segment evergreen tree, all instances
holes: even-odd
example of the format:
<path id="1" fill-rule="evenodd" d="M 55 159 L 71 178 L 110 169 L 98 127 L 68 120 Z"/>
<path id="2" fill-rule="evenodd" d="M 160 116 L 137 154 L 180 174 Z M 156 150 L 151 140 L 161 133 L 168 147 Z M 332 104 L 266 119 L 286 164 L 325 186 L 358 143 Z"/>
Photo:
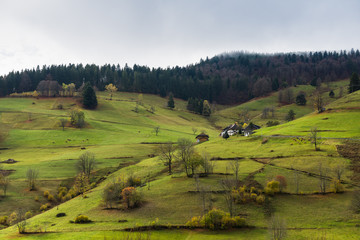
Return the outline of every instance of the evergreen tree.
<path id="1" fill-rule="evenodd" d="M 84 87 L 82 94 L 83 98 L 83 104 L 84 108 L 90 109 L 94 109 L 97 107 L 98 101 L 97 103 L 97 98 L 94 90 L 91 86 L 89 82 L 87 82 Z"/>
<path id="2" fill-rule="evenodd" d="M 206 100 L 203 101 L 203 106 L 202 115 L 206 116 L 210 116 L 211 114 L 211 109 L 208 101 Z"/>
<path id="3" fill-rule="evenodd" d="M 170 92 L 169 95 L 168 103 L 168 107 L 172 109 L 176 106 L 175 105 L 172 92 Z"/>
<path id="4" fill-rule="evenodd" d="M 285 119 L 287 121 L 291 121 L 295 119 L 295 115 L 296 115 L 294 111 L 293 110 L 289 110 L 289 111 Z"/>
<path id="5" fill-rule="evenodd" d="M 335 94 L 332 89 L 329 93 L 329 97 L 332 98 L 334 98 Z"/>
<path id="6" fill-rule="evenodd" d="M 354 91 L 360 90 L 360 80 L 358 74 L 354 72 L 351 77 L 350 80 L 349 89 L 349 93 L 356 92 Z"/>
<path id="7" fill-rule="evenodd" d="M 299 93 L 296 98 L 296 104 L 299 105 L 306 105 L 307 99 L 306 101 L 305 94 L 303 93 Z"/>

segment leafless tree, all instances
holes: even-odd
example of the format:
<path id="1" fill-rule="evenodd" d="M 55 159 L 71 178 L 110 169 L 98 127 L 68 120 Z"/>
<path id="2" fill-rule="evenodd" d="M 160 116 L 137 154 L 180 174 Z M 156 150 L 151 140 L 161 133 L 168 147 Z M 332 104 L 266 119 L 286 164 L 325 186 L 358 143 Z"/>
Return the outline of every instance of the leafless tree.
<path id="1" fill-rule="evenodd" d="M 205 175 L 207 175 L 211 173 L 213 173 L 213 169 L 214 169 L 215 162 L 210 160 L 210 156 L 209 155 L 207 152 L 203 152 L 202 155 L 202 160 L 201 164 L 203 168 Z"/>
<path id="2" fill-rule="evenodd" d="M 94 169 L 96 163 L 95 158 L 95 154 L 91 152 L 86 152 L 81 155 L 80 156 L 76 164 L 76 166 L 79 172 L 82 173 L 86 174 L 86 175 L 89 179 L 92 170 Z"/>
<path id="3" fill-rule="evenodd" d="M 37 169 L 33 169 L 29 168 L 27 171 L 26 175 L 29 189 L 31 191 L 36 189 L 36 182 L 38 177 L 39 171 Z"/>
<path id="4" fill-rule="evenodd" d="M 274 215 L 270 220 L 268 227 L 268 229 L 270 237 L 271 240 L 278 240 L 285 239 L 287 234 L 287 230 L 285 220 L 281 218 L 276 215 Z"/>
<path id="5" fill-rule="evenodd" d="M 171 176 L 172 172 L 172 165 L 174 158 L 176 147 L 174 144 L 170 143 L 165 143 L 167 144 L 162 144 L 158 147 L 157 152 L 159 155 L 159 159 L 165 163 L 168 167 L 168 172 Z"/>
<path id="6" fill-rule="evenodd" d="M 181 137 L 178 141 L 178 152 L 176 156 L 177 160 L 182 163 L 183 166 L 188 177 L 191 177 L 191 172 L 190 174 L 191 166 L 191 160 L 192 156 L 194 153 L 194 146 L 192 141 L 188 139 L 182 138 Z"/>
<path id="7" fill-rule="evenodd" d="M 222 188 L 224 191 L 224 196 L 227 207 L 231 218 L 234 214 L 234 200 L 233 196 L 232 191 L 235 187 L 235 184 L 233 180 L 230 180 L 226 178 L 226 179 L 221 180 L 221 184 Z"/>
<path id="8" fill-rule="evenodd" d="M 156 126 L 156 128 L 155 126 L 153 131 L 156 135 L 157 137 L 160 131 L 160 126 Z"/>
<path id="9" fill-rule="evenodd" d="M 3 174 L 0 173 L 0 187 L 2 188 L 4 195 L 5 197 L 6 195 L 7 191 L 9 184 L 10 186 L 10 181 L 8 177 Z"/>
<path id="10" fill-rule="evenodd" d="M 319 113 L 323 112 L 324 106 L 324 102 L 322 98 L 321 93 L 318 91 L 316 91 L 313 96 L 314 107 L 318 112 Z"/>
<path id="11" fill-rule="evenodd" d="M 196 135 L 196 132 L 199 130 L 197 128 L 193 127 L 192 128 L 193 134 Z"/>
<path id="12" fill-rule="evenodd" d="M 315 148 L 315 151 L 319 151 L 320 149 L 321 148 L 317 146 L 320 144 L 319 139 L 320 139 L 320 135 L 318 130 L 317 127 L 312 127 L 314 128 L 311 128 L 309 136 L 310 141 L 314 144 Z"/>
<path id="13" fill-rule="evenodd" d="M 335 174 L 337 179 L 340 181 L 341 181 L 342 176 L 345 170 L 345 166 L 343 165 L 337 165 L 333 170 Z"/>
<path id="14" fill-rule="evenodd" d="M 62 117 L 59 121 L 59 123 L 63 130 L 64 132 L 64 129 L 68 121 L 67 119 L 63 118 Z"/>
<path id="15" fill-rule="evenodd" d="M 26 233 L 26 227 L 27 223 L 25 215 L 25 211 L 22 209 L 18 209 L 17 214 L 16 225 L 18 229 L 18 232 L 21 234 Z"/>
<path id="16" fill-rule="evenodd" d="M 234 160 L 229 163 L 231 169 L 232 169 L 235 176 L 235 183 L 236 187 L 238 187 L 239 181 L 239 176 L 240 164 L 240 160 L 237 158 L 234 159 Z"/>
<path id="17" fill-rule="evenodd" d="M 327 178 L 328 168 L 322 166 L 322 163 L 320 162 L 318 167 L 319 171 L 319 182 L 320 192 L 323 194 L 327 193 L 326 192 L 326 184 Z"/>
<path id="18" fill-rule="evenodd" d="M 300 177 L 298 171 L 294 170 L 293 173 L 294 173 L 294 177 L 295 189 L 296 189 L 295 191 L 297 195 L 299 193 Z"/>

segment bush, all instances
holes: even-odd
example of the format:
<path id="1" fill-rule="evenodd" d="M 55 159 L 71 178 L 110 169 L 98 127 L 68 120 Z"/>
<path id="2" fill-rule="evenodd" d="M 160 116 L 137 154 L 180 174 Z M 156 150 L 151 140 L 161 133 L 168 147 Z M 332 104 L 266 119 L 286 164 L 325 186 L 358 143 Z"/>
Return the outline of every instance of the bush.
<path id="1" fill-rule="evenodd" d="M 212 209 L 212 210 L 202 217 L 194 217 L 189 221 L 185 225 L 191 228 L 198 227 L 205 227 L 212 230 L 227 229 L 237 227 L 242 227 L 246 225 L 245 219 L 242 218 L 238 216 L 234 217 L 230 217 L 230 215 L 229 214 L 217 209 Z"/>
<path id="2" fill-rule="evenodd" d="M 53 202 L 55 199 L 53 195 L 51 194 L 49 194 L 48 197 L 48 201 Z"/>
<path id="3" fill-rule="evenodd" d="M 135 177 L 131 175 L 127 180 L 127 186 L 132 187 L 136 187 L 141 185 L 141 178 L 137 177 Z"/>
<path id="4" fill-rule="evenodd" d="M 74 221 L 76 223 L 81 223 L 79 224 L 92 222 L 87 216 L 83 215 L 80 215 L 76 217 Z"/>
<path id="5" fill-rule="evenodd" d="M 344 188 L 340 181 L 341 180 L 335 179 L 334 179 L 332 183 L 332 191 L 335 193 L 342 193 L 344 192 Z"/>
<path id="6" fill-rule="evenodd" d="M 49 191 L 44 191 L 44 197 L 47 198 L 48 198 L 49 194 L 50 194 Z"/>
<path id="7" fill-rule="evenodd" d="M 16 212 L 12 212 L 9 217 L 8 219 L 8 223 L 12 225 L 13 224 L 17 222 L 18 218 L 18 214 Z"/>
<path id="8" fill-rule="evenodd" d="M 260 195 L 256 197 L 256 203 L 262 205 L 265 201 L 265 196 L 264 195 Z"/>
<path id="9" fill-rule="evenodd" d="M 58 217 L 62 217 L 66 216 L 66 213 L 59 213 L 55 216 Z"/>
<path id="10" fill-rule="evenodd" d="M 0 225 L 6 225 L 4 226 L 8 225 L 8 216 L 3 216 L 1 217 L 0 218 Z"/>
<path id="11" fill-rule="evenodd" d="M 275 126 L 280 124 L 279 121 L 269 121 L 266 123 L 267 127 Z"/>
<path id="12" fill-rule="evenodd" d="M 202 221 L 202 218 L 199 216 L 194 216 L 191 220 L 186 223 L 185 226 L 189 227 L 190 228 L 202 227 L 204 225 Z"/>
<path id="13" fill-rule="evenodd" d="M 31 211 L 27 211 L 25 214 L 25 219 L 28 219 L 32 217 L 33 215 Z"/>
<path id="14" fill-rule="evenodd" d="M 264 192 L 269 195 L 273 195 L 278 192 L 280 191 L 279 185 L 280 185 L 278 181 L 274 180 L 271 181 L 267 183 L 267 187 L 265 187 Z"/>
<path id="15" fill-rule="evenodd" d="M 204 217 L 204 221 L 205 227 L 209 229 L 214 230 L 222 229 L 223 222 L 222 221 L 223 217 L 227 216 L 226 215 L 226 213 L 220 210 L 216 209 L 211 209 Z"/>
<path id="16" fill-rule="evenodd" d="M 48 205 L 46 204 L 44 204 L 40 206 L 40 211 L 46 211 L 48 209 Z"/>

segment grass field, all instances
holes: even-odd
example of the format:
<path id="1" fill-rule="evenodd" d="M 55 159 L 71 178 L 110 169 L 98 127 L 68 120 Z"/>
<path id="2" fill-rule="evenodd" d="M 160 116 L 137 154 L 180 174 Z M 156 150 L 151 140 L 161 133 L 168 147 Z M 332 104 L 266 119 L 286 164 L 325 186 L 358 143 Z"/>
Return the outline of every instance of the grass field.
<path id="1" fill-rule="evenodd" d="M 359 233 L 360 215 L 349 210 L 353 190 L 358 188 L 352 182 L 351 161 L 338 154 L 336 146 L 343 143 L 343 139 L 323 139 L 319 151 L 315 151 L 313 144 L 307 141 L 299 142 L 292 138 L 273 138 L 269 135 L 306 136 L 311 127 L 318 126 L 322 137 L 339 138 L 356 138 L 360 136 L 359 113 L 360 93 L 356 92 L 339 99 L 330 99 L 327 92 L 322 93 L 329 103 L 325 112 L 320 114 L 313 113 L 311 103 L 304 107 L 293 105 L 277 106 L 277 92 L 271 96 L 233 107 L 219 106 L 213 117 L 207 118 L 186 111 L 186 102 L 176 99 L 174 111 L 166 108 L 166 99 L 151 95 L 130 93 L 116 93 L 110 101 L 106 93 L 98 92 L 99 106 L 97 110 L 84 110 L 87 124 L 85 128 L 77 129 L 67 125 L 63 131 L 58 122 L 60 118 L 68 118 L 70 109 L 82 109 L 77 102 L 70 98 L 31 99 L 19 98 L 0 98 L 0 121 L 8 136 L 1 146 L 0 161 L 11 158 L 19 162 L 12 164 L 0 164 L 6 170 L 15 170 L 9 176 L 11 183 L 6 197 L 0 198 L 0 215 L 8 215 L 20 207 L 38 214 L 27 220 L 27 231 L 43 233 L 19 235 L 14 225 L 0 231 L 0 239 L 121 239 L 127 236 L 136 237 L 138 233 L 128 233 L 121 231 L 125 228 L 151 225 L 155 220 L 162 225 L 183 225 L 194 216 L 199 216 L 203 213 L 201 196 L 196 192 L 198 183 L 213 192 L 209 196 L 214 207 L 228 211 L 223 194 L 215 191 L 222 191 L 221 180 L 234 178 L 233 161 L 239 158 L 239 178 L 244 184 L 251 180 L 263 187 L 278 175 L 284 176 L 288 182 L 284 193 L 271 197 L 271 203 L 276 215 L 286 219 L 288 239 L 357 239 Z M 167 167 L 153 154 L 159 142 L 176 142 L 178 138 L 187 138 L 195 142 L 195 136 L 204 130 L 210 137 L 210 141 L 197 145 L 194 149 L 201 154 L 207 153 L 213 160 L 215 173 L 196 181 L 192 178 L 187 178 L 180 165 L 176 163 L 173 175 L 169 176 L 166 171 Z M 235 215 L 243 216 L 252 228 L 224 231 L 170 229 L 158 231 L 142 232 L 143 235 L 150 233 L 152 239 L 265 239 L 268 235 L 267 227 L 269 220 L 264 213 L 264 207 L 254 203 L 234 205 Z M 75 164 L 79 156 L 86 151 L 94 152 L 97 162 L 95 171 L 104 175 L 104 180 L 86 194 L 86 198 L 79 196 L 40 214 L 39 207 L 48 201 L 42 196 L 45 190 L 55 193 L 60 183 L 73 179 L 77 173 Z M 119 178 L 131 175 L 140 177 L 146 184 L 138 188 L 146 202 L 139 208 L 131 210 L 105 210 L 102 199 L 103 191 L 107 184 Z M 281 121 L 289 109 L 294 108 L 298 115 L 296 120 L 260 130 L 252 137 L 234 136 L 226 140 L 219 137 L 218 127 L 224 127 L 234 122 L 242 109 L 249 108 L 254 122 L 264 126 L 268 119 L 261 119 L 260 115 L 264 106 L 276 106 L 276 119 Z M 345 189 L 343 194 L 330 193 L 336 166 L 344 166 L 343 180 Z M 26 182 L 26 171 L 30 168 L 39 169 L 38 191 L 29 191 Z M 319 191 L 319 163 L 328 170 L 326 184 L 328 195 L 314 194 Z M 75 224 L 68 222 L 80 214 L 86 214 L 93 222 L 89 224 Z M 303 91 L 310 95 L 315 89 L 309 86 L 298 86 L 292 91 Z M 345 80 L 329 86 L 338 95 L 339 87 L 345 86 Z M 65 212 L 65 217 L 57 218 L 56 213 Z M 158 136 L 154 131 L 154 127 L 161 127 Z M 135 109 L 137 100 L 142 98 L 142 103 Z M 298 182 L 300 194 L 295 194 Z M 56 109 L 59 104 L 63 104 L 63 109 Z M 149 111 L 151 107 L 155 107 L 154 114 Z"/>

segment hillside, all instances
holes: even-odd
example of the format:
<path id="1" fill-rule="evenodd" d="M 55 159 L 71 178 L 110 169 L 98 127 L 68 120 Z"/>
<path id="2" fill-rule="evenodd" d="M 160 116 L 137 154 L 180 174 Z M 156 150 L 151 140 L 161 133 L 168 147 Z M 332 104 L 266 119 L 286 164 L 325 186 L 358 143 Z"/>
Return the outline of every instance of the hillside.
<path id="1" fill-rule="evenodd" d="M 11 183 L 7 196 L 1 199 L 0 209 L 1 215 L 9 215 L 20 206 L 39 214 L 27 220 L 28 232 L 42 232 L 42 234 L 22 234 L 21 239 L 117 239 L 128 236 L 136 237 L 139 233 L 127 233 L 119 230 L 141 226 L 167 226 L 168 230 L 150 231 L 152 239 L 262 239 L 266 237 L 269 220 L 268 211 L 286 220 L 287 233 L 290 239 L 325 239 L 357 239 L 360 216 L 350 210 L 353 192 L 360 186 L 356 179 L 358 173 L 351 168 L 355 163 L 353 159 L 345 158 L 338 146 L 348 146 L 343 137 L 357 138 L 360 134 L 357 122 L 360 99 L 360 92 L 333 99 L 327 98 L 328 104 L 324 113 L 313 113 L 311 103 L 305 106 L 277 104 L 277 93 L 237 106 L 230 107 L 222 106 L 209 118 L 187 112 L 185 101 L 175 99 L 175 111 L 165 108 L 167 100 L 153 95 L 128 93 L 116 93 L 111 101 L 106 94 L 98 91 L 99 106 L 97 110 L 84 110 L 87 127 L 80 129 L 66 126 L 64 132 L 58 124 L 59 118 L 67 118 L 70 109 L 82 109 L 73 98 L 0 98 L 1 123 L 5 125 L 9 134 L 0 151 L 0 160 L 15 159 L 15 164 L 2 164 L 5 169 L 16 170 L 10 175 Z M 203 199 L 197 187 L 208 189 L 206 204 L 228 212 L 222 182 L 236 177 L 232 166 L 235 160 L 239 165 L 238 175 L 241 185 L 254 186 L 262 192 L 268 182 L 280 175 L 286 179 L 287 186 L 282 193 L 267 197 L 270 202 L 264 205 L 253 202 L 234 203 L 234 215 L 244 217 L 249 228 L 221 231 L 178 229 L 194 216 L 203 215 Z M 212 174 L 198 179 L 186 177 L 181 165 L 176 164 L 172 175 L 168 175 L 167 168 L 156 156 L 155 150 L 159 142 L 175 142 L 180 138 L 187 138 L 195 142 L 194 129 L 199 133 L 204 130 L 210 137 L 210 141 L 195 146 L 195 151 L 212 159 L 214 169 Z M 74 165 L 79 156 L 87 150 L 95 154 L 97 163 L 94 175 L 104 176 L 103 181 L 86 193 L 86 198 L 79 196 L 40 214 L 39 207 L 49 201 L 43 197 L 44 190 L 56 195 L 58 186 L 74 178 L 77 173 Z M 129 210 L 104 209 L 103 192 L 107 185 L 119 178 L 127 177 L 132 175 L 141 178 L 143 185 L 136 188 L 142 193 L 145 202 L 141 207 Z M 278 120 L 283 124 L 268 128 L 263 128 L 252 137 L 234 136 L 226 140 L 218 137 L 219 132 L 216 127 L 224 127 L 238 119 L 238 113 L 248 108 L 254 122 L 264 126 L 269 119 L 260 119 L 261 110 L 267 106 L 275 106 L 277 115 L 271 120 Z M 291 138 L 260 137 L 266 135 L 307 135 L 309 128 L 318 124 L 322 137 L 330 137 L 338 139 L 324 139 L 320 147 L 321 151 L 315 151 L 312 143 Z M 28 191 L 25 180 L 26 170 L 30 167 L 39 169 L 39 183 L 37 191 Z M 341 179 L 345 192 L 340 194 L 332 193 L 335 169 L 340 166 L 344 168 Z M 0 230 L 0 239 L 11 239 L 20 237 L 15 226 Z M 320 194 L 319 162 L 327 170 L 323 179 L 326 194 Z M 87 224 L 69 223 L 80 214 L 86 215 L 94 222 Z M 297 113 L 296 120 L 284 124 L 283 116 L 291 108 Z M 293 87 L 293 92 L 304 91 L 310 96 L 314 88 L 307 86 Z M 331 87 L 338 97 L 339 87 L 346 85 L 345 81 Z M 159 126 L 161 130 L 157 136 L 153 129 Z M 55 217 L 59 213 L 66 213 L 65 217 Z M 148 111 L 151 106 L 155 107 L 155 113 Z M 64 109 L 56 108 L 61 103 Z M 323 96 L 328 96 L 328 92 L 324 91 Z M 136 104 L 141 99 L 141 105 Z"/>
<path id="2" fill-rule="evenodd" d="M 360 68 L 360 50 L 353 50 L 349 52 L 344 51 L 336 52 L 329 51 L 319 52 L 264 54 L 237 52 L 229 54 L 222 54 L 202 60 L 198 63 L 180 67 L 150 69 L 149 67 L 140 65 L 128 66 L 112 65 L 108 64 L 101 66 L 93 64 L 78 64 L 56 65 L 37 67 L 20 71 L 12 71 L 4 76 L 0 76 L 0 96 L 6 96 L 12 93 L 19 93 L 37 90 L 42 93 L 44 85 L 39 84 L 45 80 L 52 80 L 59 84 L 52 84 L 53 91 L 61 93 L 63 84 L 74 83 L 77 90 L 87 81 L 99 90 L 105 90 L 105 86 L 111 83 L 117 86 L 120 91 L 129 92 L 137 92 L 155 94 L 165 97 L 171 92 L 178 98 L 187 100 L 191 97 L 209 101 L 213 103 L 224 104 L 238 104 L 246 102 L 253 98 L 266 96 L 277 90 L 298 85 L 307 85 L 318 86 L 324 83 L 328 84 L 350 77 L 353 72 L 357 72 Z"/>

